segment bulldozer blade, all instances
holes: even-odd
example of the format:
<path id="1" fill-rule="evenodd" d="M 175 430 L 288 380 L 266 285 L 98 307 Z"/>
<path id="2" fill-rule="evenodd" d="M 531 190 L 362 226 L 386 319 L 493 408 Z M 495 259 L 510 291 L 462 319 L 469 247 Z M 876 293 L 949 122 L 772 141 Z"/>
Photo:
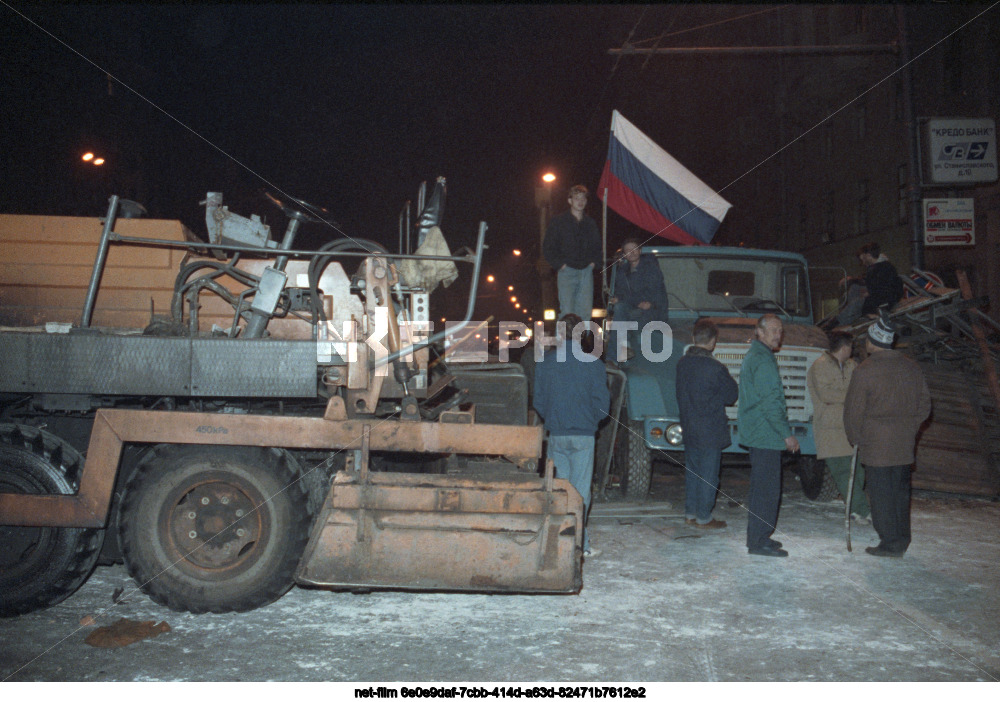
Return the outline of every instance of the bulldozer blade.
<path id="1" fill-rule="evenodd" d="M 467 476 L 341 471 L 336 475 L 314 528 L 296 577 L 300 584 L 342 589 L 375 588 L 492 592 L 577 592 L 581 589 L 582 498 L 567 480 L 546 480 L 531 474 L 500 480 Z"/>

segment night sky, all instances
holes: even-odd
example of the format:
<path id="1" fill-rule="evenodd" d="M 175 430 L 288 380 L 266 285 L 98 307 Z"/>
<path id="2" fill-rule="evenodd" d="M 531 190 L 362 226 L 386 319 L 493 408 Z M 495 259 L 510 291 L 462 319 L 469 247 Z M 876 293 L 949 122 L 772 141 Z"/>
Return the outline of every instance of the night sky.
<path id="1" fill-rule="evenodd" d="M 523 289 L 532 285 L 539 229 L 533 191 L 546 169 L 557 173 L 555 212 L 565 209 L 565 189 L 579 181 L 595 190 L 607 151 L 611 112 L 616 108 L 715 189 L 756 163 L 754 154 L 741 164 L 712 151 L 712 134 L 725 126 L 734 83 L 754 83 L 715 59 L 680 59 L 669 64 L 608 55 L 633 33 L 636 40 L 760 11 L 756 5 L 554 6 L 439 5 L 271 6 L 158 4 L 132 5 L 0 7 L 0 104 L 4 182 L 0 212 L 99 216 L 112 192 L 144 203 L 153 218 L 179 219 L 203 237 L 203 210 L 198 204 L 208 190 L 219 190 L 233 212 L 260 214 L 280 232 L 285 219 L 261 198 L 261 189 L 285 193 L 327 208 L 343 234 L 371 238 L 396 249 L 399 213 L 422 181 L 445 175 L 449 186 L 444 231 L 453 248 L 473 243 L 479 220 L 489 224 L 489 265 Z M 674 45 L 718 45 L 732 40 L 733 32 L 753 33 L 753 19 L 688 32 L 671 40 Z M 337 234 L 314 224 L 303 229 L 302 245 L 316 245 Z M 609 226 L 611 249 L 633 230 L 613 214 Z M 88 149 L 106 155 L 108 162 L 100 171 L 78 159 Z M 592 196 L 589 213 L 600 220 L 600 201 Z M 515 246 L 526 252 L 519 261 L 508 254 Z M 728 219 L 715 239 L 726 243 Z M 737 208 L 739 192 L 723 193 Z"/>

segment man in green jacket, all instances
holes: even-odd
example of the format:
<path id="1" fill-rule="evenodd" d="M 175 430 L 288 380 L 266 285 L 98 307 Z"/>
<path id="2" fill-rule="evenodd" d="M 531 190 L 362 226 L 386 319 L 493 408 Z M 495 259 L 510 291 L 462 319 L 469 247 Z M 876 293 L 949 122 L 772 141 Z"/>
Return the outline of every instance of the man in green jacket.
<path id="1" fill-rule="evenodd" d="M 738 422 L 740 444 L 748 448 L 751 465 L 750 488 L 747 502 L 748 508 L 747 545 L 749 554 L 754 555 L 783 557 L 789 554 L 781 548 L 781 543 L 770 538 L 777 521 L 781 489 L 781 451 L 797 452 L 800 444 L 792 434 L 787 417 L 785 397 L 775 353 L 781 344 L 783 329 L 781 320 L 774 315 L 764 315 L 758 321 L 755 332 L 755 338 L 742 362 L 739 381 Z"/>

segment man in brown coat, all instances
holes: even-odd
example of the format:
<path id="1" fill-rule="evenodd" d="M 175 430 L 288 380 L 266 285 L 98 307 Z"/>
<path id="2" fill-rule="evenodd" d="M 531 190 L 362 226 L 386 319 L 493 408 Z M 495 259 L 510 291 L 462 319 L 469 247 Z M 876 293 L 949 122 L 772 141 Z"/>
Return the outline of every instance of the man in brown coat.
<path id="1" fill-rule="evenodd" d="M 869 327 L 866 344 L 869 356 L 853 373 L 845 401 L 844 424 L 848 440 L 859 449 L 859 462 L 865 466 L 868 495 L 872 512 L 873 525 L 880 538 L 878 546 L 865 548 L 867 553 L 877 556 L 902 557 L 910 543 L 910 470 L 914 460 L 916 435 L 931 409 L 930 393 L 922 372 L 916 362 L 892 348 L 894 332 L 884 311 L 879 320 Z"/>

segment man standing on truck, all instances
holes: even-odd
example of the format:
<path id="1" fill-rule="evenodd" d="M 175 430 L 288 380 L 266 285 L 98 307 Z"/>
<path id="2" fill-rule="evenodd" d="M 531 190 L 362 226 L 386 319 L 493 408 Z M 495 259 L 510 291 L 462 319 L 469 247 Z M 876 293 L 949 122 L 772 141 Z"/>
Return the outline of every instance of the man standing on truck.
<path id="1" fill-rule="evenodd" d="M 916 434 L 931 410 L 930 393 L 922 372 L 916 362 L 899 351 L 893 350 L 894 331 L 884 311 L 877 322 L 867 329 L 866 348 L 870 356 L 854 371 L 845 399 L 844 424 L 848 440 L 858 448 L 858 459 L 865 467 L 873 525 L 880 538 L 879 545 L 866 548 L 867 554 L 884 557 L 902 557 L 910 544 L 910 496 L 911 466 L 914 462 Z"/>
<path id="2" fill-rule="evenodd" d="M 614 322 L 633 321 L 638 322 L 638 329 L 640 333 L 646 324 L 652 321 L 667 321 L 669 308 L 663 275 L 656 257 L 650 254 L 642 254 L 640 241 L 635 238 L 628 238 L 621 247 L 622 258 L 618 265 L 614 280 L 614 294 L 608 300 L 612 307 L 612 314 Z M 617 349 L 620 345 L 615 339 L 609 349 Z"/>
<path id="3" fill-rule="evenodd" d="M 605 367 L 596 356 L 584 352 L 574 340 L 574 332 L 583 320 L 573 313 L 563 317 L 557 326 L 557 347 L 547 350 L 541 362 L 535 365 L 534 396 L 533 405 L 542 418 L 549 435 L 547 457 L 553 460 L 557 477 L 568 480 L 583 498 L 585 523 L 591 501 L 595 446 L 595 436 L 599 422 L 607 416 L 610 405 L 610 395 L 607 385 Z M 584 527 L 583 538 L 583 556 L 595 559 L 602 551 L 591 547 L 588 532 Z"/>
<path id="4" fill-rule="evenodd" d="M 783 329 L 781 320 L 773 314 L 766 314 L 757 321 L 755 336 L 742 362 L 739 383 L 738 424 L 740 443 L 749 449 L 751 470 L 748 506 L 747 547 L 750 555 L 784 557 L 788 555 L 779 542 L 769 537 L 775 528 L 779 510 L 781 487 L 781 451 L 799 452 L 799 443 L 793 435 L 787 417 L 785 395 L 775 354 L 781 344 Z"/>
<path id="5" fill-rule="evenodd" d="M 574 185 L 569 192 L 569 210 L 553 218 L 548 226 L 543 243 L 543 254 L 546 260 L 557 272 L 557 284 L 560 315 L 574 314 L 585 320 L 591 320 L 593 307 L 593 272 L 596 266 L 602 265 L 603 257 L 600 234 L 596 222 L 584 212 L 587 203 L 588 191 L 584 185 Z"/>
<path id="6" fill-rule="evenodd" d="M 864 492 L 864 470 L 862 466 L 856 468 L 853 490 L 849 488 L 852 447 L 846 436 L 843 419 L 844 402 L 852 375 L 858 364 L 851 357 L 854 337 L 844 332 L 833 332 L 830 336 L 830 348 L 812 364 L 807 373 L 807 383 L 814 410 L 813 426 L 818 460 L 823 459 L 845 501 L 849 491 L 852 493 L 851 516 L 861 523 L 869 523 L 870 508 Z"/>
<path id="7" fill-rule="evenodd" d="M 725 365 L 712 356 L 718 337 L 718 328 L 709 319 L 698 319 L 693 328 L 692 344 L 676 365 L 676 394 L 685 448 L 685 514 L 687 524 L 706 529 L 720 529 L 727 527 L 727 522 L 711 517 L 718 487 L 722 450 L 732 444 L 725 407 L 737 401 L 739 389 Z"/>

